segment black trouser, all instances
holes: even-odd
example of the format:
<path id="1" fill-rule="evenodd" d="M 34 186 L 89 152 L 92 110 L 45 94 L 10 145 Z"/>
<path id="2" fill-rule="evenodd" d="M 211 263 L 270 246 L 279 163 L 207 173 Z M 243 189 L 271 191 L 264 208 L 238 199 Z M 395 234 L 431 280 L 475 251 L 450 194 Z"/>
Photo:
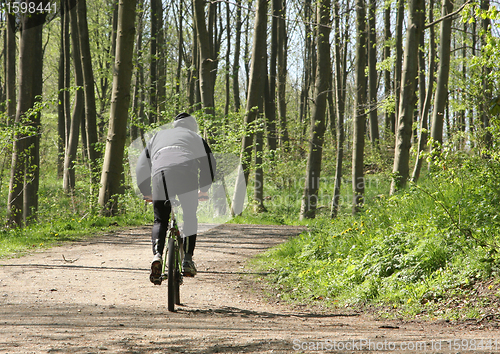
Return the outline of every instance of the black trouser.
<path id="1" fill-rule="evenodd" d="M 169 196 L 177 197 L 180 202 L 183 212 L 183 218 L 184 250 L 188 257 L 193 255 L 196 242 L 197 226 L 198 188 L 197 175 L 180 171 L 165 171 L 153 177 L 153 193 L 154 223 L 152 233 L 152 245 L 154 254 L 158 253 L 163 254 L 165 243 L 166 233 L 170 219 L 171 209 L 170 203 L 165 203 Z"/>
<path id="2" fill-rule="evenodd" d="M 162 254 L 165 246 L 166 233 L 168 226 L 170 218 L 171 208 L 170 204 L 162 200 L 153 200 L 154 214 L 154 223 L 152 233 L 152 240 L 153 254 L 159 253 Z M 187 254 L 192 256 L 195 248 L 197 234 L 193 234 L 184 238 L 184 252 Z"/>

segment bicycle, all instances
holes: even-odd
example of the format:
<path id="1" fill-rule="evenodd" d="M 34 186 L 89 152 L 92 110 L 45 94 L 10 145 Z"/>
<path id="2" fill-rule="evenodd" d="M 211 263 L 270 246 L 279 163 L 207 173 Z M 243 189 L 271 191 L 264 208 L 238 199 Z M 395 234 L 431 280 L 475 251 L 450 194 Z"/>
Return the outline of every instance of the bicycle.
<path id="1" fill-rule="evenodd" d="M 177 222 L 175 215 L 174 208 L 181 204 L 175 199 L 171 199 L 166 202 L 170 203 L 171 209 L 171 216 L 167 232 L 167 250 L 164 254 L 164 258 L 162 264 L 162 280 L 168 280 L 168 311 L 173 312 L 175 311 L 175 305 L 180 305 L 180 286 L 183 282 L 182 266 L 182 262 L 184 258 L 183 241 Z"/>

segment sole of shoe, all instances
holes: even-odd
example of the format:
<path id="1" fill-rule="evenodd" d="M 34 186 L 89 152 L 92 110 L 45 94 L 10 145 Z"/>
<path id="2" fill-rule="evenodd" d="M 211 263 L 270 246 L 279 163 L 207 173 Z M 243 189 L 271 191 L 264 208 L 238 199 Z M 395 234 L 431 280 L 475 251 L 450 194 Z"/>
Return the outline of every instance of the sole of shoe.
<path id="1" fill-rule="evenodd" d="M 151 264 L 151 268 L 150 281 L 155 285 L 161 285 L 162 280 L 161 275 L 162 268 L 161 263 L 160 261 L 156 261 Z"/>

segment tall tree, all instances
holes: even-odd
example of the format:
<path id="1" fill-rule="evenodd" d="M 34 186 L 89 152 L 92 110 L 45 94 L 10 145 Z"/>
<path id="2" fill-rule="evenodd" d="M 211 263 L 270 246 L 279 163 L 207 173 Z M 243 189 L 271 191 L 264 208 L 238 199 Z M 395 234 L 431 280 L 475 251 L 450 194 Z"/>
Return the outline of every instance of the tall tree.
<path id="1" fill-rule="evenodd" d="M 376 28 L 376 7 L 377 3 L 376 0 L 369 0 L 368 22 L 369 26 L 368 44 L 369 42 L 368 51 L 369 83 L 369 111 L 370 133 L 370 137 L 372 145 L 378 145 L 378 140 L 380 139 L 378 121 L 378 115 L 377 104 L 378 100 L 377 93 L 377 89 L 378 85 L 377 80 L 377 70 L 376 66 L 377 62 L 377 52 L 376 47 L 377 43 Z"/>
<path id="2" fill-rule="evenodd" d="M 397 134 L 396 133 L 399 110 L 400 103 L 401 77 L 403 49 L 403 32 L 404 14 L 405 0 L 397 0 L 397 13 L 395 33 L 395 56 L 394 79 L 395 109 L 394 120 L 394 128 L 393 133 Z"/>
<path id="3" fill-rule="evenodd" d="M 130 97 L 131 78 L 133 66 L 133 54 L 135 31 L 135 16 L 136 0 L 119 0 L 116 55 L 113 71 L 113 85 L 108 134 L 101 178 L 101 186 L 99 194 L 99 203 L 105 215 L 112 215 L 117 213 L 118 209 L 118 196 L 122 191 L 121 185 L 122 181 L 124 149 L 125 145 Z"/>
<path id="4" fill-rule="evenodd" d="M 232 72 L 233 80 L 233 90 L 234 108 L 237 113 L 240 109 L 240 97 L 239 78 L 240 60 L 241 38 L 242 17 L 241 10 L 241 0 L 236 0 L 236 17 L 235 40 L 235 44 L 233 64 Z"/>
<path id="5" fill-rule="evenodd" d="M 448 98 L 448 88 L 450 64 L 451 29 L 452 19 L 450 18 L 445 18 L 441 23 L 440 32 L 439 61 L 433 111 L 431 129 L 431 138 L 433 139 L 433 143 L 431 146 L 431 151 L 439 150 L 443 140 L 443 127 L 445 110 Z M 442 0 L 442 16 L 444 17 L 453 11 L 453 4 L 451 0 Z"/>
<path id="6" fill-rule="evenodd" d="M 416 161 L 412 176 L 412 181 L 417 182 L 419 178 L 421 168 L 423 161 L 422 154 L 427 144 L 428 132 L 428 117 L 433 91 L 435 72 L 435 33 L 434 26 L 431 26 L 429 32 L 428 69 L 428 78 L 424 101 L 421 105 L 420 116 L 420 133 L 418 141 L 418 148 Z M 423 61 L 423 53 L 421 53 L 419 60 L 419 89 L 421 92 L 425 79 L 425 65 Z M 434 0 L 429 0 L 429 22 L 433 22 Z M 423 34 L 421 37 L 421 41 L 425 40 Z M 423 100 L 421 96 L 419 100 Z"/>
<path id="7" fill-rule="evenodd" d="M 391 47 L 390 40 L 392 36 L 391 31 L 391 3 L 386 3 L 386 7 L 384 11 L 384 41 L 383 60 L 388 61 L 391 56 Z M 385 133 L 391 132 L 394 133 L 395 131 L 395 115 L 394 111 L 386 110 L 385 115 Z M 388 67 L 384 71 L 384 92 L 386 99 L 390 97 L 393 91 L 392 88 L 391 71 Z"/>
<path id="8" fill-rule="evenodd" d="M 156 87 L 158 79 L 157 67 L 158 55 L 158 34 L 159 24 L 158 26 L 159 18 L 159 7 L 161 7 L 161 0 L 151 0 L 150 5 L 150 31 L 151 29 L 150 38 L 150 68 L 149 72 L 150 76 L 149 109 L 149 123 L 151 124 L 157 121 L 157 104 L 158 100 L 157 91 L 157 87 Z"/>
<path id="9" fill-rule="evenodd" d="M 300 218 L 314 218 L 318 204 L 318 194 L 321 171 L 322 156 L 325 128 L 325 116 L 328 92 L 331 86 L 330 39 L 330 0 L 319 0 L 317 8 L 317 58 L 318 62 L 314 92 L 314 103 L 312 108 L 309 153 L 307 163 L 305 185 L 301 205 Z"/>
<path id="10" fill-rule="evenodd" d="M 240 159 L 243 172 L 238 174 L 235 191 L 232 201 L 231 211 L 233 215 L 238 215 L 242 213 L 244 202 L 244 195 L 246 188 L 239 186 L 246 186 L 248 183 L 249 172 L 251 161 L 254 136 L 253 129 L 251 125 L 262 112 L 262 103 L 261 94 L 264 92 L 266 54 L 267 6 L 267 0 L 258 0 L 257 5 L 257 10 L 255 18 L 252 54 L 245 119 L 244 124 L 246 131 L 242 139 L 242 145 Z"/>
<path id="11" fill-rule="evenodd" d="M 77 7 L 77 18 L 81 60 L 83 79 L 85 102 L 85 119 L 87 150 L 92 172 L 92 181 L 97 183 L 98 179 L 97 173 L 99 154 L 96 148 L 98 142 L 97 123 L 97 115 L 94 85 L 95 84 L 89 38 L 89 33 L 87 19 L 87 5 L 86 0 L 78 0 Z"/>
<path id="12" fill-rule="evenodd" d="M 334 8 L 335 18 L 335 37 L 334 45 L 335 50 L 334 54 L 335 62 L 333 83 L 336 101 L 336 105 L 335 109 L 336 117 L 337 149 L 334 194 L 332 199 L 331 212 L 331 217 L 336 218 L 340 205 L 341 187 L 343 167 L 344 149 L 344 141 L 345 137 L 344 130 L 344 119 L 345 105 L 347 73 L 341 70 L 346 67 L 348 37 L 348 27 L 346 25 L 343 45 L 343 57 L 341 54 L 341 36 L 340 32 L 341 28 L 339 12 L 339 0 L 335 0 Z M 350 22 L 346 19 L 346 24 Z"/>
<path id="13" fill-rule="evenodd" d="M 280 130 L 279 139 L 280 147 L 286 150 L 289 140 L 287 122 L 286 88 L 287 74 L 287 33 L 285 17 L 286 12 L 285 8 L 286 0 L 282 0 L 276 5 L 279 5 L 278 12 L 278 22 L 277 26 L 278 38 L 277 65 L 277 79 L 278 101 L 278 110 Z"/>
<path id="14" fill-rule="evenodd" d="M 212 57 L 212 49 L 213 39 L 209 34 L 206 23 L 205 14 L 205 0 L 194 0 L 195 21 L 198 41 L 198 47 L 200 55 L 199 67 L 200 71 L 200 91 L 205 113 L 211 116 L 215 115 L 214 94 L 214 83 L 212 70 L 214 69 L 214 61 Z"/>
<path id="15" fill-rule="evenodd" d="M 81 60 L 80 45 L 80 38 L 78 34 L 77 13 L 76 0 L 67 0 L 70 18 L 72 50 L 72 55 L 74 67 L 75 81 L 77 88 L 69 131 L 67 133 L 67 139 L 64 164 L 63 183 L 63 188 L 66 193 L 72 193 L 75 186 L 75 176 L 74 165 L 76 158 L 81 124 L 85 108 L 85 99 L 84 92 L 82 88 L 84 84 Z"/>
<path id="16" fill-rule="evenodd" d="M 414 43 L 420 43 L 420 39 L 423 29 L 423 22 L 422 18 L 424 9 L 424 0 L 411 0 L 409 4 L 409 20 L 406 37 L 406 43 L 404 53 L 403 70 L 401 80 L 401 86 L 397 120 L 396 141 L 393 171 L 394 176 L 391 184 L 390 193 L 393 194 L 396 190 L 405 186 L 409 176 L 409 154 L 411 143 L 412 127 L 416 101 L 415 88 L 416 90 L 416 79 L 418 72 L 419 46 Z"/>
<path id="17" fill-rule="evenodd" d="M 355 91 L 353 130 L 352 175 L 353 199 L 353 213 L 360 211 L 364 201 L 364 190 L 365 186 L 364 175 L 364 145 L 366 121 L 366 115 L 365 111 L 366 105 L 366 77 L 365 73 L 366 63 L 366 9 L 365 0 L 356 0 L 356 62 Z"/>
<path id="18" fill-rule="evenodd" d="M 42 29 L 45 22 L 46 13 L 37 13 L 31 14 L 27 13 L 20 16 L 21 30 L 21 35 L 19 47 L 19 97 L 15 119 L 16 124 L 24 125 L 29 134 L 23 132 L 16 134 L 13 147 L 11 171 L 7 210 L 8 225 L 17 226 L 29 223 L 36 214 L 38 207 L 39 169 L 40 125 L 40 113 L 36 105 L 42 93 Z M 46 5 L 48 1 L 37 1 L 35 5 Z"/>
<path id="19" fill-rule="evenodd" d="M 6 88 L 7 112 L 9 122 L 14 121 L 16 113 L 16 42 L 16 20 L 14 14 L 7 14 L 7 24 L 5 29 L 6 35 L 6 68 L 5 72 Z"/>

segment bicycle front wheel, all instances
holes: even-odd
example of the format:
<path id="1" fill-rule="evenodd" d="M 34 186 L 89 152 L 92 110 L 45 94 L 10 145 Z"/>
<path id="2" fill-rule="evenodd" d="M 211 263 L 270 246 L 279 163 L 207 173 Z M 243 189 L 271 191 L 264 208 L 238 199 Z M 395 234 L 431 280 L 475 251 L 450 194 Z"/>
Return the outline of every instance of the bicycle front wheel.
<path id="1" fill-rule="evenodd" d="M 175 304 L 178 303 L 179 295 L 179 283 L 177 273 L 178 273 L 178 269 L 177 253 L 175 239 L 169 236 L 168 241 L 168 255 L 167 259 L 168 265 L 168 311 L 172 312 L 175 311 Z"/>

